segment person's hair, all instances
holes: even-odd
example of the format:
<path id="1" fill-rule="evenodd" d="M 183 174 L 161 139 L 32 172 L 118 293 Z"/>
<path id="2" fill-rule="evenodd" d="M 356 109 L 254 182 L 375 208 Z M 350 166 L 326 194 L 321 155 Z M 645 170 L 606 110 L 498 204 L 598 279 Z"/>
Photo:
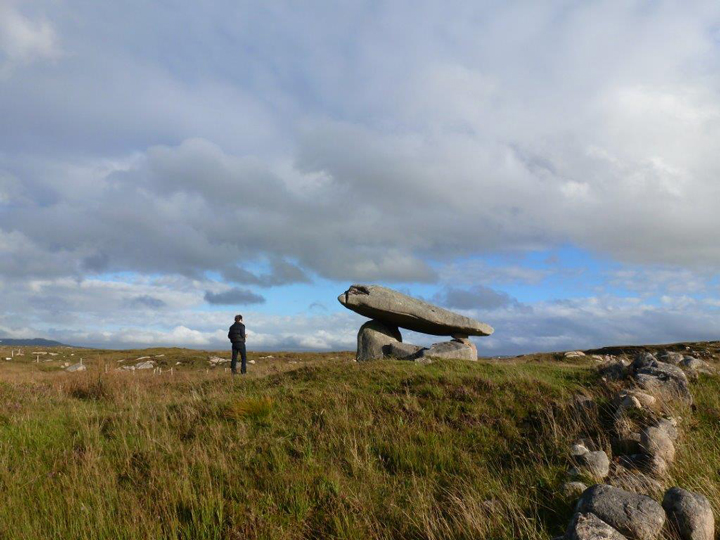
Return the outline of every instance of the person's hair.
<path id="1" fill-rule="evenodd" d="M 242 321 L 243 318 L 242 315 L 238 314 L 239 315 L 236 315 L 234 319 L 236 321 L 234 322 Z"/>

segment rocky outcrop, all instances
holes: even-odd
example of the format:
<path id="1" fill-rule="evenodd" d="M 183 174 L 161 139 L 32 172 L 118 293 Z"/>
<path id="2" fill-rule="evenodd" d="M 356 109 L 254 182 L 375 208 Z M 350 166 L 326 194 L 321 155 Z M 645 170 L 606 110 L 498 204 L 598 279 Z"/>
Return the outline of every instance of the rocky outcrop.
<path id="1" fill-rule="evenodd" d="M 676 452 L 676 444 L 681 439 L 675 413 L 692 410 L 686 407 L 692 403 L 688 373 L 693 381 L 700 372 L 714 375 L 715 371 L 707 362 L 667 351 L 658 356 L 643 350 L 630 362 L 622 358 L 613 359 L 598 368 L 607 387 L 617 392 L 611 403 L 613 410 L 610 438 L 614 457 L 603 485 L 592 486 L 583 493 L 576 507 L 576 513 L 564 538 L 617 538 L 616 533 L 631 540 L 649 540 L 657 538 L 679 538 L 683 540 L 709 540 L 714 538 L 714 518 L 709 501 L 702 495 L 674 487 L 666 492 L 661 507 L 656 500 L 663 492 Z M 569 478 L 583 474 L 588 478 L 592 471 L 583 467 L 592 455 L 588 447 L 600 443 L 588 438 L 583 438 L 570 449 L 573 467 L 569 472 Z M 566 482 L 560 490 L 566 499 L 576 495 L 579 486 Z M 589 418 L 589 425 L 597 426 L 597 417 Z M 626 387 L 617 391 L 618 384 Z"/>

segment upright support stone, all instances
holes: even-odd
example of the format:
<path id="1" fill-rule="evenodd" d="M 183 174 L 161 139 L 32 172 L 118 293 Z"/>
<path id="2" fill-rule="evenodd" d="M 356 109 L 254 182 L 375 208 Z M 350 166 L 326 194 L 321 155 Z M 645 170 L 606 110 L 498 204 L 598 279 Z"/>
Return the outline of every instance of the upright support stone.
<path id="1" fill-rule="evenodd" d="M 402 337 L 398 328 L 376 320 L 371 320 L 362 325 L 358 333 L 357 342 L 357 350 L 356 361 L 364 361 L 382 359 L 384 355 L 383 347 L 402 342 Z"/>

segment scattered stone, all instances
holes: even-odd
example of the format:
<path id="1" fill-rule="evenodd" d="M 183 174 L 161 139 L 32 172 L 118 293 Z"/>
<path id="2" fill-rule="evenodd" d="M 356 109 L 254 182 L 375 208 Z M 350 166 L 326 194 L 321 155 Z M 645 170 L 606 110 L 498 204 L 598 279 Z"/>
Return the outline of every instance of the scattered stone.
<path id="1" fill-rule="evenodd" d="M 567 540 L 628 540 L 622 534 L 596 516 L 591 513 L 582 513 L 578 512 L 573 517 L 564 537 Z"/>
<path id="2" fill-rule="evenodd" d="M 388 288 L 375 285 L 353 285 L 337 298 L 343 306 L 364 316 L 382 321 L 387 324 L 427 334 L 451 336 L 457 334 L 465 336 L 484 336 L 491 335 L 494 330 L 488 325 L 475 320 L 403 294 Z"/>
<path id="3" fill-rule="evenodd" d="M 637 408 L 650 408 L 654 406 L 657 400 L 654 396 L 638 390 L 631 389 L 629 390 L 621 390 L 616 398 L 616 400 L 621 407 L 624 400 L 629 397 L 633 398 L 641 406 Z"/>
<path id="4" fill-rule="evenodd" d="M 250 364 L 254 364 L 257 362 L 254 360 L 248 360 L 247 363 Z"/>
<path id="5" fill-rule="evenodd" d="M 149 356 L 141 356 L 143 357 L 139 357 L 134 360 L 138 361 L 148 359 L 151 357 Z"/>
<path id="6" fill-rule="evenodd" d="M 586 356 L 584 352 L 580 351 L 569 351 L 564 353 L 564 357 L 567 358 L 573 358 L 584 357 Z"/>
<path id="7" fill-rule="evenodd" d="M 84 371 L 88 368 L 81 362 L 82 363 L 77 363 L 69 366 L 65 368 L 65 371 L 70 372 L 77 372 Z"/>
<path id="8" fill-rule="evenodd" d="M 571 456 L 576 457 L 576 458 L 589 453 L 590 452 L 588 448 L 583 444 L 579 443 L 572 445 L 570 452 Z"/>
<path id="9" fill-rule="evenodd" d="M 139 370 L 150 369 L 154 369 L 155 365 L 154 361 L 150 360 L 144 362 L 142 362 L 135 365 L 135 369 Z"/>
<path id="10" fill-rule="evenodd" d="M 600 366 L 599 373 L 601 377 L 608 381 L 616 381 L 625 379 L 628 374 L 629 369 L 627 364 L 621 360 L 617 359 L 606 363 Z"/>
<path id="11" fill-rule="evenodd" d="M 424 357 L 467 360 L 477 361 L 477 350 L 461 342 L 453 340 L 454 341 L 442 342 L 433 344 L 429 349 L 422 349 L 419 354 L 419 357 Z"/>
<path id="12" fill-rule="evenodd" d="M 593 451 L 575 457 L 581 471 L 586 473 L 593 478 L 597 480 L 601 480 L 608 476 L 609 472 L 610 462 L 607 454 L 603 451 Z"/>
<path id="13" fill-rule="evenodd" d="M 573 481 L 564 483 L 561 489 L 563 495 L 566 499 L 571 500 L 575 500 L 582 495 L 582 493 L 588 488 L 583 482 Z"/>
<path id="14" fill-rule="evenodd" d="M 680 353 L 668 351 L 665 351 L 658 356 L 658 360 L 662 362 L 677 365 L 684 359 L 684 355 Z"/>
<path id="15" fill-rule="evenodd" d="M 707 362 L 687 355 L 679 364 L 680 367 L 690 373 L 694 380 L 699 374 L 713 375 L 713 370 Z"/>
<path id="16" fill-rule="evenodd" d="M 641 352 L 636 355 L 632 363 L 632 369 L 637 370 L 657 362 L 657 358 L 652 354 L 648 352 Z"/>
<path id="17" fill-rule="evenodd" d="M 629 410 L 638 409 L 644 408 L 638 398 L 630 394 L 628 394 L 623 397 L 618 406 L 617 414 L 622 414 Z"/>
<path id="18" fill-rule="evenodd" d="M 384 356 L 404 360 L 414 360 L 420 357 L 420 353 L 425 349 L 423 347 L 401 342 L 394 342 L 382 347 L 382 349 Z"/>
<path id="19" fill-rule="evenodd" d="M 228 363 L 232 360 L 231 359 L 214 356 L 208 359 L 208 361 L 213 365 L 217 365 L 223 363 Z"/>
<path id="20" fill-rule="evenodd" d="M 654 394 L 660 394 L 668 399 L 679 398 L 689 403 L 692 403 L 692 396 L 689 389 L 689 385 L 687 377 L 683 371 L 679 368 L 670 364 L 662 363 L 654 360 L 644 364 L 636 370 L 635 379 L 640 387 Z"/>
<path id="21" fill-rule="evenodd" d="M 674 418 L 661 418 L 656 422 L 656 426 L 666 432 L 671 441 L 676 441 L 678 437 L 677 422 Z"/>
<path id="22" fill-rule="evenodd" d="M 384 358 L 383 347 L 390 344 L 402 342 L 402 337 L 398 328 L 386 324 L 377 320 L 371 320 L 362 325 L 358 333 L 357 342 L 357 350 L 356 361 L 362 361 L 375 360 Z"/>
<path id="23" fill-rule="evenodd" d="M 714 517 L 709 500 L 701 494 L 695 493 L 676 487 L 672 487 L 665 494 L 662 505 L 666 512 L 670 523 L 683 540 L 714 540 Z"/>
<path id="24" fill-rule="evenodd" d="M 646 496 L 633 493 L 607 485 L 599 484 L 593 486 L 586 490 L 579 502 L 576 510 L 581 513 L 592 513 L 606 523 L 628 538 L 636 540 L 655 540 L 659 535 L 665 522 L 665 513 L 662 507 L 654 500 Z"/>

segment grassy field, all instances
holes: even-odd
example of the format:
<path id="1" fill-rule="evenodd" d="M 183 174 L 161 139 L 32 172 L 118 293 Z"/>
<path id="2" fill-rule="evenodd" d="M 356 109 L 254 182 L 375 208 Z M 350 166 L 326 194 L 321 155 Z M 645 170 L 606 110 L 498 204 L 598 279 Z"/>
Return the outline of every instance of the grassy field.
<path id="1" fill-rule="evenodd" d="M 567 448 L 574 437 L 600 426 L 607 397 L 597 383 L 597 375 L 588 361 L 556 362 L 547 355 L 508 361 L 437 361 L 429 366 L 396 361 L 355 364 L 350 353 L 316 354 L 278 353 L 251 354 L 250 375 L 232 379 L 223 367 L 208 367 L 212 353 L 175 349 L 136 351 L 57 350 L 58 355 L 38 363 L 31 353 L 0 364 L 0 538 L 27 539 L 171 538 L 178 539 L 415 538 L 419 539 L 548 538 L 561 533 L 571 515 L 571 503 L 557 495 L 567 467 Z M 704 379 L 695 385 L 698 409 L 688 428 L 694 445 L 682 445 L 674 473 L 684 487 L 694 487 L 718 501 L 720 394 L 717 380 Z M 601 406 L 599 417 L 582 420 L 572 396 L 594 392 Z M 117 372 L 117 366 L 133 363 L 142 356 L 152 356 L 164 372 Z M 59 365 L 80 359 L 89 366 L 85 373 L 64 373 Z"/>

